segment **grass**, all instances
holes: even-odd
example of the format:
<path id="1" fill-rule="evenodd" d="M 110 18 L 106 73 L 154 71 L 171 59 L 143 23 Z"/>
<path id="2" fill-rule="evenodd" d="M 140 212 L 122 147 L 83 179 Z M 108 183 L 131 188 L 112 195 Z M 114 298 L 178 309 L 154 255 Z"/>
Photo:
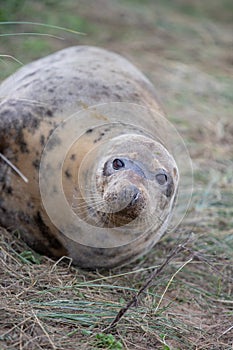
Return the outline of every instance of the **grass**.
<path id="1" fill-rule="evenodd" d="M 1 322 L 1 340 L 7 346 L 27 348 L 27 341 L 32 341 L 37 333 L 42 342 L 37 348 L 74 348 L 77 341 L 85 349 L 95 349 L 97 337 L 98 333 L 102 335 L 118 313 L 146 281 L 156 266 L 152 266 L 155 251 L 150 253 L 143 261 L 120 270 L 102 273 L 98 272 L 86 272 L 75 268 L 62 261 L 55 263 L 47 258 L 42 258 L 40 263 L 27 253 L 29 260 L 21 259 L 22 252 L 28 249 L 17 237 L 2 230 L 2 252 L 1 257 L 3 289 L 4 293 L 1 302 L 5 317 Z M 111 333 L 114 338 L 113 344 L 122 344 L 126 349 L 141 344 L 138 349 L 164 349 L 164 338 L 171 349 L 210 349 L 210 341 L 216 342 L 219 337 L 226 348 L 230 349 L 231 335 L 227 330 L 231 328 L 233 308 L 232 299 L 232 259 L 233 239 L 203 238 L 192 243 L 191 248 L 197 254 L 191 262 L 187 251 L 177 256 L 139 299 L 136 307 L 131 307 Z M 157 248 L 166 256 L 174 245 L 174 241 L 163 239 Z M 155 260 L 159 265 L 164 259 L 159 258 Z M 228 251 L 224 248 L 228 245 Z"/>
<path id="2" fill-rule="evenodd" d="M 0 0 L 0 16 L 2 21 L 24 21 L 44 23 L 86 33 L 85 36 L 53 28 L 29 24 L 0 25 L 1 54 L 12 56 L 23 64 L 66 46 L 81 44 L 99 45 L 122 53 L 142 69 L 154 83 L 169 118 L 175 125 L 187 144 L 194 165 L 194 193 L 190 208 L 185 218 L 177 230 L 164 237 L 149 254 L 135 263 L 120 269 L 88 272 L 71 266 L 68 258 L 55 262 L 34 252 L 24 244 L 16 232 L 12 233 L 0 228 L 1 238 L 0 267 L 1 285 L 0 349 L 95 349 L 228 350 L 232 350 L 233 316 L 233 182 L 232 178 L 233 168 L 232 148 L 233 132 L 232 109 L 232 81 L 229 77 L 232 71 L 231 49 L 232 45 L 232 31 L 230 26 L 232 2 L 226 1 L 163 1 L 101 0 L 101 7 L 91 0 L 76 2 L 72 0 L 65 1 L 12 1 L 5 6 Z M 131 306 L 113 329 L 108 328 L 122 308 L 130 302 L 180 241 L 191 235 L 192 239 L 185 249 L 175 257 L 140 296 L 136 305 Z M 4 78 L 21 65 L 11 57 L 2 56 L 0 63 L 0 79 Z M 35 35 L 11 36 L 6 35 L 21 32 L 35 32 Z"/>

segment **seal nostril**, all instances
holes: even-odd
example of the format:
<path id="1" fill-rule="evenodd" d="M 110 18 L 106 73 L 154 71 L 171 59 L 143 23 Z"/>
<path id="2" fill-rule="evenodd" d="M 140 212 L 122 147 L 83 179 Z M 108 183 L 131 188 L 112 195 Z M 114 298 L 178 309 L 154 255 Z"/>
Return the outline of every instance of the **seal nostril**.
<path id="1" fill-rule="evenodd" d="M 168 178 L 166 174 L 160 173 L 162 174 L 157 174 L 156 177 L 157 182 L 161 185 L 163 185 L 167 182 Z"/>
<path id="2" fill-rule="evenodd" d="M 130 203 L 130 205 L 135 205 L 139 198 L 140 192 L 138 189 L 135 189 L 134 193 L 132 197 L 133 197 Z"/>

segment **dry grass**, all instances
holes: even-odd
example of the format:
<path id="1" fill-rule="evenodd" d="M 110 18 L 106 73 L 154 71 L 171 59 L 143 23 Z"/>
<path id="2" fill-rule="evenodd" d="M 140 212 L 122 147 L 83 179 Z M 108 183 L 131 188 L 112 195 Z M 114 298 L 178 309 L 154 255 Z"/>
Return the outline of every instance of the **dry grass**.
<path id="1" fill-rule="evenodd" d="M 19 37 L 1 37 L 1 53 L 12 55 L 23 63 L 61 47 L 78 44 L 94 44 L 116 50 L 128 57 L 142 69 L 155 84 L 170 119 L 184 138 L 192 157 L 194 169 L 194 195 L 189 211 L 177 231 L 166 236 L 146 257 L 125 268 L 106 272 L 88 272 L 72 267 L 68 259 L 55 262 L 30 251 L 17 234 L 1 229 L 1 245 L 0 260 L 1 272 L 0 349 L 88 349 L 105 349 L 220 350 L 232 350 L 233 344 L 233 181 L 233 156 L 232 81 L 230 77 L 232 70 L 232 31 L 230 19 L 233 7 L 226 1 L 201 2 L 192 0 L 156 1 L 148 0 L 144 2 L 127 0 L 122 1 L 100 0 L 98 6 L 91 0 L 77 2 L 70 0 L 65 3 L 60 2 L 33 2 L 31 6 L 22 7 L 10 15 L 11 20 L 25 20 L 45 22 L 87 32 L 86 37 L 62 33 L 66 41 L 51 38 Z M 136 306 L 132 305 L 120 320 L 115 329 L 107 331 L 115 337 L 107 335 L 96 335 L 104 332 L 119 312 L 138 292 L 144 285 L 153 272 L 179 243 L 191 235 L 191 242 L 153 279 L 154 283 L 141 294 Z M 2 73 L 7 74 L 19 63 L 4 59 Z M 2 33 L 18 31 L 19 27 L 3 28 Z M 20 31 L 41 30 L 35 27 L 21 26 Z"/>
<path id="2" fill-rule="evenodd" d="M 1 263 L 2 269 L 1 276 L 2 286 L 1 309 L 1 341 L 2 349 L 77 349 L 76 344 L 82 349 L 95 349 L 96 334 L 101 333 L 109 326 L 119 311 L 138 292 L 155 268 L 155 263 L 159 265 L 169 253 L 176 243 L 174 240 L 163 240 L 156 249 L 149 254 L 146 259 L 121 270 L 103 273 L 97 272 L 87 272 L 71 267 L 65 260 L 55 263 L 47 258 L 37 257 L 35 253 L 25 254 L 27 247 L 14 235 L 1 230 Z M 203 238 L 200 242 L 192 242 L 154 279 L 153 283 L 140 297 L 136 306 L 131 307 L 113 330 L 109 331 L 128 349 L 166 349 L 163 343 L 167 342 L 168 349 L 231 349 L 232 335 L 232 314 L 233 310 L 232 291 L 232 261 L 224 248 L 229 243 L 227 238 L 221 241 L 222 251 L 220 255 L 210 254 L 198 245 L 211 244 Z M 163 257 L 155 258 L 155 254 L 158 250 Z M 213 244 L 217 247 L 217 239 Z"/>

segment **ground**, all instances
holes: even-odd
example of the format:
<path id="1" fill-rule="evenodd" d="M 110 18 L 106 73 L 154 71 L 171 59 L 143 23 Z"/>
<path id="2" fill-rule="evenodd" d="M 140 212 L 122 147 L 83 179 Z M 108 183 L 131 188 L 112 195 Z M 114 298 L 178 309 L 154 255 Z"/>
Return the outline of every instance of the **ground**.
<path id="1" fill-rule="evenodd" d="M 184 219 L 176 230 L 167 234 L 147 256 L 126 267 L 105 272 L 90 272 L 71 267 L 68 258 L 57 262 L 38 255 L 23 243 L 17 232 L 9 233 L 2 227 L 0 262 L 1 286 L 0 349 L 119 349 L 230 350 L 233 346 L 233 180 L 233 168 L 232 63 L 232 22 L 233 6 L 231 1 L 169 0 L 79 0 L 58 1 L 0 0 L 0 20 L 8 24 L 0 23 L 1 43 L 0 80 L 7 76 L 21 65 L 64 47 L 81 44 L 90 44 L 104 47 L 118 52 L 128 58 L 144 72 L 154 84 L 167 116 L 182 136 L 192 158 L 194 178 L 192 201 Z M 152 282 L 137 298 L 136 302 L 126 312 L 113 329 L 107 329 L 121 308 L 125 307 L 150 278 Z M 179 245 L 184 246 L 158 275 L 154 272 Z M 34 22 L 62 27 L 73 31 L 32 24 L 9 24 L 9 21 Z"/>

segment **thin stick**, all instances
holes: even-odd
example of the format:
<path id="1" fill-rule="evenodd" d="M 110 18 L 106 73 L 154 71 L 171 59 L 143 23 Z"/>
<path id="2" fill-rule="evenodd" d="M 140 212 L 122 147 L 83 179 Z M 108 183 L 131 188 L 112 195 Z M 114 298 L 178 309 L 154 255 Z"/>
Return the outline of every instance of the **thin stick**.
<path id="1" fill-rule="evenodd" d="M 32 311 L 35 318 L 38 324 L 46 336 L 53 349 L 56 350 L 56 347 L 53 342 L 51 338 L 46 330 L 43 326 L 39 319 L 38 318 L 35 312 L 33 311 Z"/>
<path id="2" fill-rule="evenodd" d="M 19 175 L 25 182 L 26 183 L 30 182 L 28 180 L 17 167 L 12 164 L 1 152 L 0 154 L 0 158 L 4 161 Z"/>
<path id="3" fill-rule="evenodd" d="M 37 22 L 23 21 L 10 21 L 6 22 L 0 22 L 0 25 L 12 25 L 19 24 L 41 26 L 48 28 L 57 29 L 63 31 L 69 32 L 71 33 L 85 35 L 85 33 L 79 32 L 69 28 L 63 27 L 58 26 L 44 23 Z"/>
<path id="4" fill-rule="evenodd" d="M 189 263 L 193 260 L 193 255 L 192 257 L 179 267 L 179 268 L 173 275 L 170 279 L 166 286 L 166 287 L 164 291 L 161 296 L 159 301 L 154 312 L 156 313 L 164 297 L 164 296 L 173 280 L 178 273 Z"/>
<path id="5" fill-rule="evenodd" d="M 219 337 L 219 338 L 226 334 L 233 329 L 233 325 L 231 326 L 222 333 Z"/>
<path id="6" fill-rule="evenodd" d="M 216 268 L 212 263 L 208 261 L 208 260 L 205 256 L 200 253 L 193 250 L 191 248 L 185 247 L 184 249 L 188 252 L 192 254 L 195 261 L 196 260 L 206 263 L 211 269 L 224 278 L 224 279 L 229 280 L 233 282 L 233 278 L 231 276 L 227 276 Z"/>
<path id="7" fill-rule="evenodd" d="M 116 326 L 117 324 L 128 310 L 130 307 L 135 306 L 137 305 L 138 299 L 142 293 L 146 291 L 147 289 L 152 283 L 155 277 L 157 277 L 170 262 L 176 255 L 185 249 L 184 247 L 185 246 L 180 244 L 176 247 L 166 259 L 160 266 L 160 267 L 154 270 L 150 276 L 148 280 L 140 289 L 137 294 L 135 294 L 125 307 L 121 308 L 115 318 L 107 328 L 102 331 L 105 332 L 110 330 Z"/>
<path id="8" fill-rule="evenodd" d="M 0 58 L 3 58 L 1 57 L 5 58 L 9 58 L 18 63 L 21 65 L 22 65 L 24 64 L 13 56 L 5 54 L 0 54 Z"/>
<path id="9" fill-rule="evenodd" d="M 65 38 L 54 35 L 45 33 L 29 32 L 23 32 L 19 33 L 10 33 L 0 34 L 0 37 L 11 36 L 23 36 L 27 35 L 36 36 L 44 36 L 53 38 L 61 40 L 65 40 L 63 39 Z"/>

